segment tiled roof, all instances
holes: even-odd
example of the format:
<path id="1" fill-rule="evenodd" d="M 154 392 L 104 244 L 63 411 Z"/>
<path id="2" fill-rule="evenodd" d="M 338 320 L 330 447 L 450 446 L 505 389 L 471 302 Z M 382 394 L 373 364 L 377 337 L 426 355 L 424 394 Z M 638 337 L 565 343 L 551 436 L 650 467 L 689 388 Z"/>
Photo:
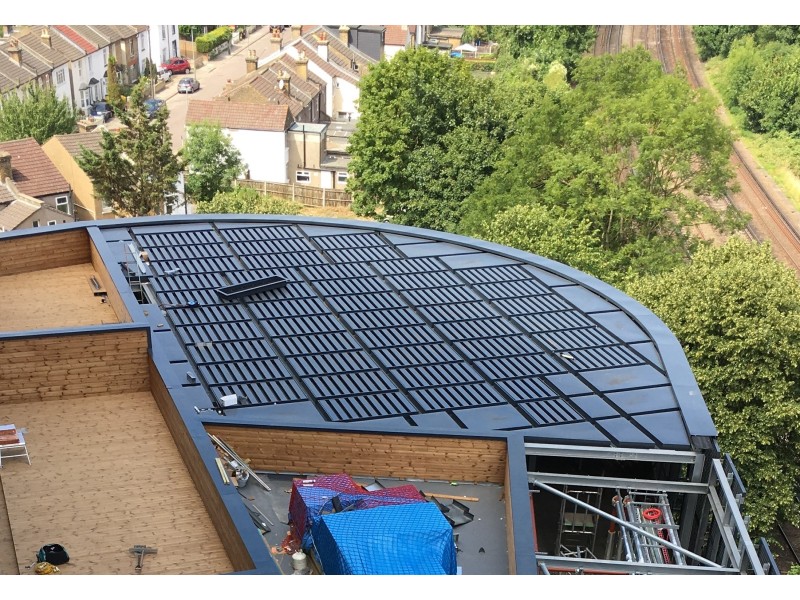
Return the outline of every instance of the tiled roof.
<path id="1" fill-rule="evenodd" d="M 80 156 L 82 147 L 99 154 L 102 150 L 101 145 L 102 133 L 98 131 L 53 136 L 58 141 L 65 150 L 72 156 L 76 158 Z"/>
<path id="2" fill-rule="evenodd" d="M 302 79 L 295 71 L 296 61 L 292 56 L 284 53 L 274 60 L 264 69 L 260 71 L 260 75 L 254 78 L 246 84 L 251 87 L 270 103 L 285 104 L 289 106 L 294 120 L 320 92 L 321 84 Z M 289 95 L 277 88 L 281 70 L 290 75 Z"/>
<path id="3" fill-rule="evenodd" d="M 332 77 L 342 78 L 354 85 L 358 85 L 358 76 L 347 68 L 344 68 L 339 65 L 323 60 L 318 54 L 315 46 L 314 46 L 302 38 L 292 43 L 291 47 L 296 48 L 296 51 L 303 51 L 308 59 L 323 70 L 327 74 Z"/>
<path id="4" fill-rule="evenodd" d="M 338 37 L 338 32 L 324 26 L 320 26 L 302 37 L 316 52 L 319 45 L 319 35 L 324 32 L 328 40 L 328 61 L 336 64 L 355 73 L 359 72 L 350 68 L 353 63 L 358 65 L 365 66 L 378 62 L 373 58 L 360 51 L 356 47 L 345 45 Z"/>
<path id="5" fill-rule="evenodd" d="M 242 129 L 262 131 L 285 131 L 291 124 L 288 106 L 284 105 L 247 103 L 191 99 L 189 103 L 186 119 L 187 124 L 194 124 L 206 121 L 218 123 L 221 127 L 229 129 Z"/>
<path id="6" fill-rule="evenodd" d="M 19 140 L 0 142 L 0 149 L 12 154 L 12 178 L 20 192 L 35 198 L 70 191 L 69 183 L 65 179 L 39 145 L 33 137 Z"/>
<path id="7" fill-rule="evenodd" d="M 408 44 L 412 36 L 414 26 L 402 25 L 387 25 L 385 30 L 384 39 L 384 44 L 386 45 L 406 47 Z"/>
<path id="8" fill-rule="evenodd" d="M 100 48 L 107 46 L 111 43 L 110 37 L 98 31 L 96 27 L 85 25 L 71 25 L 70 27 L 80 35 L 95 45 Z"/>
<path id="9" fill-rule="evenodd" d="M 98 50 L 98 46 L 84 38 L 83 36 L 70 26 L 56 25 L 53 28 L 88 54 L 92 53 Z"/>
<path id="10" fill-rule="evenodd" d="M 85 52 L 65 37 L 54 33 L 51 27 L 34 27 L 30 32 L 19 38 L 23 52 L 29 52 L 34 53 L 50 64 L 53 68 L 78 59 L 85 55 Z M 47 31 L 50 36 L 50 47 L 44 40 L 42 36 L 42 31 Z"/>
<path id="11" fill-rule="evenodd" d="M 41 209 L 44 203 L 34 199 L 30 200 L 19 197 L 17 197 L 4 207 L 0 203 L 0 228 L 6 231 L 10 231 L 15 229 L 27 219 Z M 0 184 L 0 191 L 6 187 L 4 184 Z"/>

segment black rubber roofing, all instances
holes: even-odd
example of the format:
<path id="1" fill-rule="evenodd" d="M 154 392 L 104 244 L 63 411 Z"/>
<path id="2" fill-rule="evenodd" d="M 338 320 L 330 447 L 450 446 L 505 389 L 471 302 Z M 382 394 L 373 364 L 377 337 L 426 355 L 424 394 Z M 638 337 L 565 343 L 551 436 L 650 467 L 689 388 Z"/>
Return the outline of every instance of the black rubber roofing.
<path id="1" fill-rule="evenodd" d="M 683 353 L 674 337 L 652 313 L 615 289 L 564 265 L 502 246 L 436 232 L 366 222 L 278 217 L 228 217 L 130 221 L 124 230 L 103 223 L 102 234 L 120 262 L 125 260 L 122 240 L 130 239 L 150 256 L 148 278 L 162 308 L 162 330 L 175 333 L 197 380 L 198 406 L 211 406 L 211 399 L 235 393 L 246 407 L 235 409 L 236 418 L 306 425 L 328 422 L 361 424 L 398 431 L 433 430 L 484 432 L 521 431 L 532 441 L 688 449 L 696 438 L 716 434 Z M 229 301 L 219 295 L 217 289 L 274 276 L 285 278 L 286 286 Z"/>

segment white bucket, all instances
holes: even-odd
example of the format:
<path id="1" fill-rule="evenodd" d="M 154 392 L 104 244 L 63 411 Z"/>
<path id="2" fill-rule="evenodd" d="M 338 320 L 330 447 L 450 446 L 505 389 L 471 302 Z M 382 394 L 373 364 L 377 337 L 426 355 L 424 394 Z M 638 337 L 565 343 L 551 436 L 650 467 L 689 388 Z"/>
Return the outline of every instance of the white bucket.
<path id="1" fill-rule="evenodd" d="M 307 557 L 305 553 L 300 550 L 292 555 L 292 566 L 295 571 L 301 571 L 307 568 Z"/>

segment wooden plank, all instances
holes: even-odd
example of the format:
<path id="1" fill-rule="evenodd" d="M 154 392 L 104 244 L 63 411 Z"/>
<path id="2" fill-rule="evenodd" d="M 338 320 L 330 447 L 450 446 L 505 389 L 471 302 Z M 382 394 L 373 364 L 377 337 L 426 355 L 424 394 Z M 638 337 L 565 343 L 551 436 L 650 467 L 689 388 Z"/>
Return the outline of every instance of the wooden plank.
<path id="1" fill-rule="evenodd" d="M 444 499 L 473 502 L 478 502 L 480 498 L 474 497 L 453 495 L 447 494 L 427 492 L 421 490 L 421 494 L 426 497 L 432 497 Z"/>

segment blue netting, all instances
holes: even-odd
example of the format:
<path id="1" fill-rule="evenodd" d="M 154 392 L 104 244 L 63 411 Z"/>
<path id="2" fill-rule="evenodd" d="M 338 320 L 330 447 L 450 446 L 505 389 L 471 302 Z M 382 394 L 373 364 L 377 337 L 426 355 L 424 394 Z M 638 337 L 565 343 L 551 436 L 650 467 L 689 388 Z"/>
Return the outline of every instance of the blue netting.
<path id="1" fill-rule="evenodd" d="M 311 479 L 294 479 L 289 509 L 289 517 L 295 538 L 300 541 L 302 548 L 307 549 L 311 547 L 311 526 L 324 514 L 366 509 L 382 506 L 426 502 L 416 487 L 412 485 L 405 485 L 372 491 L 368 491 L 358 484 L 347 474 L 324 475 Z"/>
<path id="2" fill-rule="evenodd" d="M 424 502 L 411 504 L 375 507 L 368 510 L 355 510 L 322 516 L 316 520 L 311 529 L 316 557 L 325 574 L 406 574 L 415 575 L 456 574 L 457 562 L 452 528 L 438 508 L 431 503 Z"/>

